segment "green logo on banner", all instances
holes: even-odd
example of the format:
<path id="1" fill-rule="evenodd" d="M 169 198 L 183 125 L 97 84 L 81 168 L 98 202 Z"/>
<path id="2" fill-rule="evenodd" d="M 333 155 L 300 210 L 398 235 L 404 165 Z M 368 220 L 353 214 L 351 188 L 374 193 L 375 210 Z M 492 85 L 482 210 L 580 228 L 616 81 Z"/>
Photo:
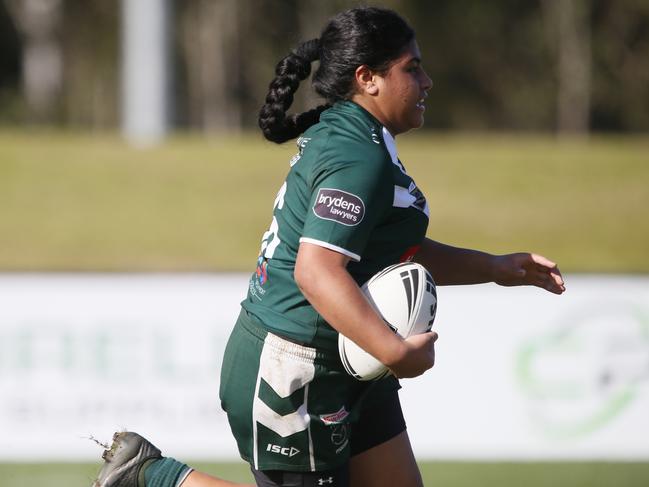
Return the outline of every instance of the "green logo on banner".
<path id="1" fill-rule="evenodd" d="M 516 378 L 527 403 L 527 407 L 533 423 L 545 434 L 555 439 L 565 439 L 589 435 L 611 423 L 625 412 L 643 391 L 641 387 L 649 385 L 649 316 L 639 308 L 626 304 L 606 305 L 606 309 L 602 309 L 601 303 L 594 303 L 586 311 L 574 314 L 571 318 L 545 335 L 533 338 L 522 345 L 516 357 Z"/>

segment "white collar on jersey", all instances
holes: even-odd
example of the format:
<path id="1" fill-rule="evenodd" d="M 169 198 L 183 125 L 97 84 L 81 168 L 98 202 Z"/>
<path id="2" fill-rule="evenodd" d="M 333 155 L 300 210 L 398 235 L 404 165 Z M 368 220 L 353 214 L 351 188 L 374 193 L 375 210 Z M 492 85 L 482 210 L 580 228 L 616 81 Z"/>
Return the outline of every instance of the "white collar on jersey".
<path id="1" fill-rule="evenodd" d="M 398 158 L 396 143 L 394 138 L 387 129 L 383 126 L 382 133 L 383 139 L 387 149 L 391 157 L 392 162 L 405 174 L 406 174 L 405 170 Z"/>

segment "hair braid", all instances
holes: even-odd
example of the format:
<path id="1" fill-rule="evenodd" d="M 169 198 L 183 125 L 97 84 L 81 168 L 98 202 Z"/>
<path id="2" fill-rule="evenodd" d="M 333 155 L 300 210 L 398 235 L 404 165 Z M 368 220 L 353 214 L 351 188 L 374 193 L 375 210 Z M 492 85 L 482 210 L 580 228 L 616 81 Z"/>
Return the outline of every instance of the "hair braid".
<path id="1" fill-rule="evenodd" d="M 324 105 L 300 114 L 287 115 L 287 111 L 293 103 L 294 95 L 298 88 L 301 81 L 307 78 L 311 72 L 311 63 L 319 58 L 319 39 L 312 39 L 301 44 L 277 64 L 275 71 L 276 77 L 271 81 L 265 102 L 259 113 L 259 126 L 267 139 L 277 143 L 281 143 L 296 137 L 313 124 L 317 123 L 320 114 L 328 105 Z"/>

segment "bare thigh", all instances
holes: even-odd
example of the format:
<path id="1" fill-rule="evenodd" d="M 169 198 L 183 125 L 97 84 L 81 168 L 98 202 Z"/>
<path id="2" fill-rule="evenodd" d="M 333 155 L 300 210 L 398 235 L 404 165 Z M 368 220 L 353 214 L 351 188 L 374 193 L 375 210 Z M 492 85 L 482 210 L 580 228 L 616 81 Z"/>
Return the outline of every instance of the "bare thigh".
<path id="1" fill-rule="evenodd" d="M 350 487 L 423 487 L 423 482 L 410 443 L 407 431 L 404 431 L 395 437 L 366 451 L 352 457 L 350 461 Z"/>

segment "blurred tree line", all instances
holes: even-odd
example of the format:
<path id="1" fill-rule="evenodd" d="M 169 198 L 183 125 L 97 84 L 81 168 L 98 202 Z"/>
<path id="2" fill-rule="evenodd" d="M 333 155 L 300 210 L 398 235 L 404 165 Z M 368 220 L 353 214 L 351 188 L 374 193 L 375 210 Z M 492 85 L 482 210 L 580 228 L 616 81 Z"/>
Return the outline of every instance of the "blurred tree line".
<path id="1" fill-rule="evenodd" d="M 426 123 L 429 128 L 448 130 L 520 130 L 583 133 L 590 131 L 640 132 L 649 130 L 649 0 L 393 0 L 372 2 L 398 10 L 415 28 L 427 71 L 435 83 L 429 99 Z M 0 123 L 24 125 L 39 124 L 110 130 L 119 125 L 120 59 L 120 3 L 115 0 L 0 0 Z M 179 128 L 210 132 L 253 128 L 276 62 L 299 41 L 318 36 L 327 18 L 337 11 L 357 5 L 357 0 L 170 0 L 173 21 L 174 125 Z M 295 111 L 317 103 L 308 89 L 300 89 Z"/>

